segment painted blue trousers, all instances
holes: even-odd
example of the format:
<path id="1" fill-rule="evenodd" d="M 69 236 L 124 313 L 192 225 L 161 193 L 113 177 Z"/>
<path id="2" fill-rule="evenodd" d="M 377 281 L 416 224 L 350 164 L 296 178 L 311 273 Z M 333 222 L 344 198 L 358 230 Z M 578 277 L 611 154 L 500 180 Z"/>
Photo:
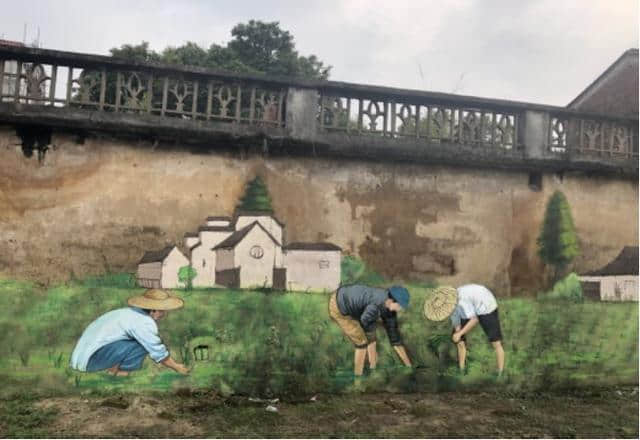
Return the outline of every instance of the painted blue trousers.
<path id="1" fill-rule="evenodd" d="M 97 350 L 90 358 L 88 362 L 86 371 L 91 372 L 98 371 L 110 368 L 116 365 L 119 365 L 118 369 L 124 371 L 141 370 L 144 359 L 148 354 L 142 345 L 135 340 L 120 340 L 106 345 Z"/>

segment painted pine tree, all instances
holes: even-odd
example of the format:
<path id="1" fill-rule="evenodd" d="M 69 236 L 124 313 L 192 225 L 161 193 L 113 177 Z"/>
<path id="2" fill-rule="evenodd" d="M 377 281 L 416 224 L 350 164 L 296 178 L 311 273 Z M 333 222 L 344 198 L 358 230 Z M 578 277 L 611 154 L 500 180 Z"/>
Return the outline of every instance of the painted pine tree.
<path id="1" fill-rule="evenodd" d="M 566 198 L 562 192 L 556 191 L 548 201 L 541 232 L 537 240 L 538 248 L 538 254 L 545 263 L 554 267 L 554 283 L 567 266 L 579 253 L 578 241 L 571 213 L 570 207 Z"/>
<path id="2" fill-rule="evenodd" d="M 258 176 L 249 183 L 246 188 L 244 197 L 242 198 L 238 207 L 238 211 L 260 211 L 270 213 L 274 213 L 271 204 L 271 200 L 266 186 L 262 179 Z"/>

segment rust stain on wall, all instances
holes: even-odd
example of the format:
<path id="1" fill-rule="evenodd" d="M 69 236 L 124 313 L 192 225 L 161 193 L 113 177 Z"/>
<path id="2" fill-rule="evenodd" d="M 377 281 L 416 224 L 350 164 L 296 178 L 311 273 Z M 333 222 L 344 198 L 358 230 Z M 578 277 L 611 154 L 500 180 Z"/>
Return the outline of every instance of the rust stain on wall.
<path id="1" fill-rule="evenodd" d="M 394 177 L 389 177 L 373 188 L 360 189 L 355 185 L 340 188 L 337 193 L 340 198 L 350 203 L 353 221 L 361 216 L 370 226 L 371 233 L 358 248 L 358 255 L 379 273 L 392 278 L 425 278 L 435 275 L 453 275 L 456 271 L 454 251 L 467 244 L 465 240 L 455 240 L 452 233 L 451 239 L 422 237 L 416 234 L 417 223 L 433 223 L 438 221 L 439 215 L 445 217 L 449 214 L 460 210 L 460 198 L 457 194 L 443 193 L 433 190 L 417 191 L 400 187 Z M 472 242 L 475 238 L 473 232 L 460 227 L 462 235 L 467 234 Z M 370 209 L 357 210 L 364 206 Z"/>

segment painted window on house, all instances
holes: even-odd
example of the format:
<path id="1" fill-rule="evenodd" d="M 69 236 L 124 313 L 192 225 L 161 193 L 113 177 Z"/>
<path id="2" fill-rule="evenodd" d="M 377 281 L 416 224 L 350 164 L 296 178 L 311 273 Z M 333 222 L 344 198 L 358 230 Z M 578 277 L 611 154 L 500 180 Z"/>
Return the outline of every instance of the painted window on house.
<path id="1" fill-rule="evenodd" d="M 194 356 L 195 360 L 203 361 L 204 360 L 208 360 L 209 358 L 209 346 L 207 345 L 198 345 L 198 346 L 194 348 Z"/>
<path id="2" fill-rule="evenodd" d="M 202 261 L 202 267 L 204 268 L 206 265 L 206 261 L 204 258 Z"/>
<path id="3" fill-rule="evenodd" d="M 327 260 L 320 260 L 319 263 L 319 268 L 322 269 L 326 269 L 330 267 L 330 262 Z"/>
<path id="4" fill-rule="evenodd" d="M 264 252 L 263 248 L 257 245 L 254 246 L 250 248 L 250 256 L 256 259 L 259 259 L 263 257 L 264 253 Z"/>

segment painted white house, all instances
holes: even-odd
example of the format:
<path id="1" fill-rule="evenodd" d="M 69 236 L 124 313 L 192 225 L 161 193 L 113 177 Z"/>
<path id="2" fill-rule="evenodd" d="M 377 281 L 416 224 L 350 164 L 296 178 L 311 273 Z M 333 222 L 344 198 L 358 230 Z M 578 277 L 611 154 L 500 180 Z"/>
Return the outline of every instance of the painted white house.
<path id="1" fill-rule="evenodd" d="M 269 288 L 273 287 L 274 268 L 282 268 L 282 244 L 257 220 L 237 231 L 213 248 L 216 253 L 216 283 L 230 287 L 243 288 Z"/>
<path id="2" fill-rule="evenodd" d="M 193 287 L 212 287 L 215 283 L 216 255 L 212 248 L 234 233 L 234 229 L 230 224 L 230 219 L 226 218 L 223 220 L 209 220 L 213 217 L 209 217 L 206 226 L 201 226 L 198 231 L 197 242 L 190 247 L 191 266 L 196 270 L 196 276 L 193 281 Z"/>
<path id="3" fill-rule="evenodd" d="M 286 270 L 286 284 L 287 290 L 304 291 L 321 291 L 330 292 L 335 290 L 339 287 L 341 279 L 341 247 L 328 243 L 291 243 L 283 247 L 283 265 Z"/>
<path id="4" fill-rule="evenodd" d="M 340 281 L 341 248 L 329 243 L 294 243 L 284 246 L 284 225 L 269 212 L 261 211 L 237 211 L 233 217 L 207 217 L 205 225 L 198 228 L 198 232 L 184 234 L 184 244 L 190 251 L 190 263 L 197 273 L 193 281 L 193 287 L 205 287 L 224 286 L 236 288 L 272 288 L 280 290 L 319 291 L 332 291 L 338 288 Z"/>
<path id="5" fill-rule="evenodd" d="M 638 284 L 639 280 L 638 275 L 638 247 L 626 246 L 614 260 L 602 268 L 580 276 L 580 279 L 585 297 L 590 297 L 604 301 L 638 301 Z"/>
<path id="6" fill-rule="evenodd" d="M 283 243 L 283 235 L 284 225 L 277 219 L 269 213 L 258 211 L 242 211 L 237 214 L 235 222 L 235 230 L 239 230 L 247 226 L 256 221 L 260 223 L 266 231 L 270 233 L 279 243 Z"/>
<path id="7" fill-rule="evenodd" d="M 190 265 L 189 261 L 176 246 L 168 246 L 161 250 L 146 252 L 138 264 L 137 275 L 137 281 L 140 286 L 148 288 L 166 288 L 170 289 L 175 288 L 182 287 L 178 280 L 178 272 L 181 267 Z"/>

